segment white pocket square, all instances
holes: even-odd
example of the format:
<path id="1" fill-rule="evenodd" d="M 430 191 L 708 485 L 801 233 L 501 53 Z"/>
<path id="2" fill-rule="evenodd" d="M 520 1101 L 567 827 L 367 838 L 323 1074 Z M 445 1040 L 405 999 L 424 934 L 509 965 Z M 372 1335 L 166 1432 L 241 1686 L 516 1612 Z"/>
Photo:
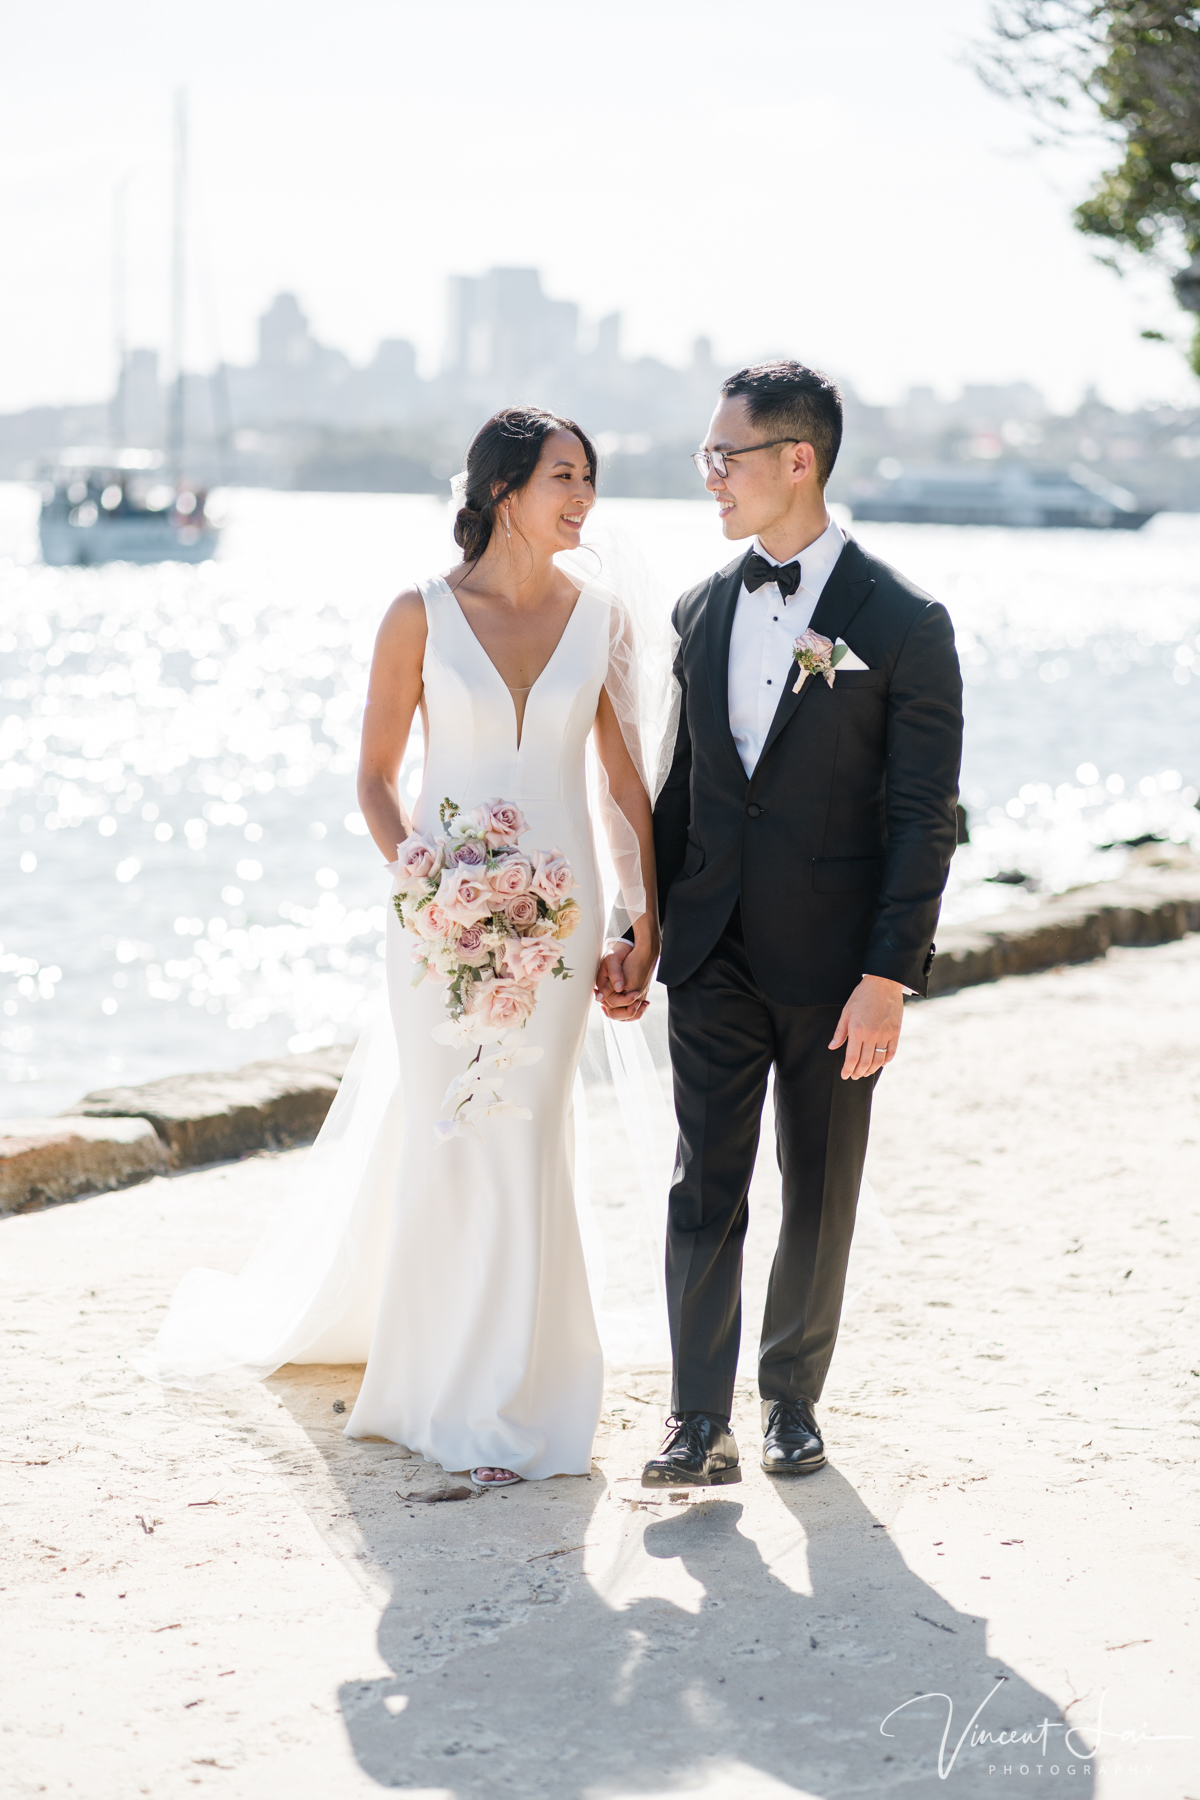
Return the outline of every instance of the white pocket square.
<path id="1" fill-rule="evenodd" d="M 836 668 L 838 673 L 855 670 L 860 671 L 867 671 L 869 666 L 864 662 L 845 644 L 845 640 L 839 637 L 835 641 L 835 647 L 844 646 L 846 654 L 837 661 Z"/>

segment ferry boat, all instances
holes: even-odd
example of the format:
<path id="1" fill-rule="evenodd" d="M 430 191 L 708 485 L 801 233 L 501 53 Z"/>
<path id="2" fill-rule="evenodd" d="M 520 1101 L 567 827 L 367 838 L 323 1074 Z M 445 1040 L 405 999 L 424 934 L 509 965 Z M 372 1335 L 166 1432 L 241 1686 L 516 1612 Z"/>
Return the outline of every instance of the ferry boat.
<path id="1" fill-rule="evenodd" d="M 163 477 L 161 452 L 136 449 L 68 449 L 42 472 L 39 531 L 44 562 L 56 566 L 88 566 L 119 561 L 140 564 L 176 561 L 196 564 L 214 556 L 220 532 L 207 515 L 205 491 Z"/>
<path id="2" fill-rule="evenodd" d="M 847 498 L 855 520 L 1039 528 L 1138 529 L 1154 516 L 1154 510 L 1139 510 L 1133 495 L 1081 466 L 1062 469 L 1015 463 L 987 467 L 929 466 L 881 471 L 880 479 L 856 484 Z"/>

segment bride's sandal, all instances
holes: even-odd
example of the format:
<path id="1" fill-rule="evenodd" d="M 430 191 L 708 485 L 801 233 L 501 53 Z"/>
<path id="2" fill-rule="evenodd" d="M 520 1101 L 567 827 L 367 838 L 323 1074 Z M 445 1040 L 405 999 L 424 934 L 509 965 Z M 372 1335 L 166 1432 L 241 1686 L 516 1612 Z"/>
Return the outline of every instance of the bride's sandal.
<path id="1" fill-rule="evenodd" d="M 478 1486 L 484 1489 L 518 1484 L 523 1478 L 507 1470 L 499 1471 L 494 1466 L 481 1466 L 470 1471 L 470 1479 Z"/>

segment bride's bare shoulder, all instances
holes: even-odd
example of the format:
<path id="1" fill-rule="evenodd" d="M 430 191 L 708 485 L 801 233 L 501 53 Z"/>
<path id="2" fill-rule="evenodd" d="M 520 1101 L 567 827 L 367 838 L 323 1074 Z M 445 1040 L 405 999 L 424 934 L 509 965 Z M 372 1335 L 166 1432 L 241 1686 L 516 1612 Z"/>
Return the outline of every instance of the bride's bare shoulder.
<path id="1" fill-rule="evenodd" d="M 376 641 L 377 652 L 398 656 L 423 650 L 428 628 L 425 602 L 420 589 L 415 584 L 403 588 L 390 603 L 381 620 Z"/>

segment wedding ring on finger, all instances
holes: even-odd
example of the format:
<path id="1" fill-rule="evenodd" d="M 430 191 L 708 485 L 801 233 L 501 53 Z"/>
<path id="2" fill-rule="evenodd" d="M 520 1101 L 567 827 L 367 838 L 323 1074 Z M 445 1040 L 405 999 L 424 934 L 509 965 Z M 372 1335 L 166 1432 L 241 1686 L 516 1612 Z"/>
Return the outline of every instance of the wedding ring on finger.
<path id="1" fill-rule="evenodd" d="M 886 1056 L 887 1050 L 886 1046 L 876 1046 L 874 1050 L 875 1057 Z"/>

